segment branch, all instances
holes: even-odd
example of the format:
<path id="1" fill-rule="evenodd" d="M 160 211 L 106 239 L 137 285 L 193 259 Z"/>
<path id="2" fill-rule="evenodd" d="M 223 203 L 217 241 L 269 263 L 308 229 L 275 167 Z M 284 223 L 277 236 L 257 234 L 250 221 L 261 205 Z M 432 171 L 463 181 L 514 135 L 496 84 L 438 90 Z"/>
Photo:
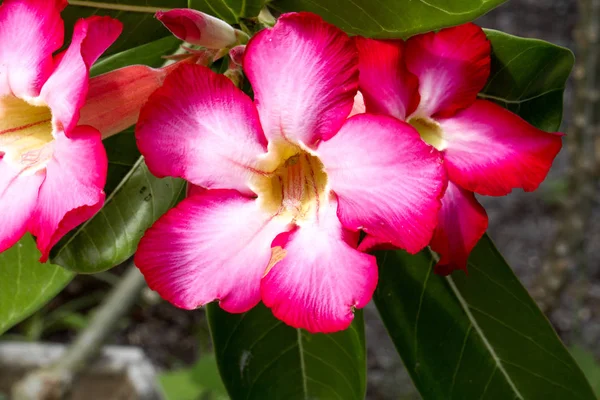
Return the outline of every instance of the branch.
<path id="1" fill-rule="evenodd" d="M 109 335 L 115 328 L 119 320 L 126 315 L 135 303 L 146 284 L 143 276 L 131 262 L 126 273 L 119 283 L 108 295 L 98 308 L 89 325 L 79 335 L 61 358 L 52 366 L 35 371 L 27 375 L 13 386 L 12 395 L 13 400 L 35 400 L 58 399 L 63 398 L 69 391 L 74 380 L 101 348 Z"/>

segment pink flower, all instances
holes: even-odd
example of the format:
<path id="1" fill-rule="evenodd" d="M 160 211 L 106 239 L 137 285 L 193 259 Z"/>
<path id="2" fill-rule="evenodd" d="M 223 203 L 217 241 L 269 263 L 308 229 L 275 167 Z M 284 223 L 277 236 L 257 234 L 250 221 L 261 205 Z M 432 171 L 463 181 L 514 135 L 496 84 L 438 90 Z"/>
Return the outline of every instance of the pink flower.
<path id="1" fill-rule="evenodd" d="M 4 251 L 18 241 L 27 230 L 36 236 L 42 261 L 46 261 L 51 247 L 67 232 L 97 212 L 103 203 L 107 164 L 106 155 L 98 132 L 90 127 L 77 126 L 79 111 L 86 97 L 89 67 L 116 38 L 122 29 L 118 21 L 105 17 L 94 17 L 78 21 L 75 27 L 72 42 L 68 49 L 52 57 L 63 44 L 64 29 L 60 13 L 66 5 L 65 0 L 5 0 L 0 7 L 0 207 L 0 251 Z"/>
<path id="2" fill-rule="evenodd" d="M 367 112 L 386 114 L 408 122 L 418 130 L 423 140 L 439 150 L 443 157 L 449 181 L 439 213 L 439 221 L 430 247 L 442 256 L 435 271 L 445 275 L 456 269 L 466 270 L 468 255 L 486 230 L 488 221 L 485 211 L 475 198 L 474 193 L 497 196 L 506 195 L 514 188 L 523 188 L 526 192 L 536 189 L 546 176 L 554 158 L 561 148 L 561 134 L 544 132 L 532 126 L 516 115 L 491 102 L 476 98 L 487 82 L 490 71 L 490 45 L 483 31 L 473 23 L 413 37 L 406 41 L 383 41 L 361 38 L 356 38 L 360 61 L 360 89 L 364 97 Z"/>
<path id="3" fill-rule="evenodd" d="M 263 30 L 252 39 L 244 52 L 243 67 L 255 93 L 254 102 L 226 78 L 201 66 L 184 65 L 169 76 L 142 110 L 136 132 L 138 145 L 154 175 L 183 177 L 194 185 L 189 196 L 151 227 L 140 243 L 135 259 L 150 287 L 177 306 L 191 310 L 217 299 L 224 310 L 235 313 L 245 312 L 262 300 L 283 322 L 315 332 L 331 332 L 346 328 L 352 322 L 354 309 L 363 307 L 370 300 L 378 279 L 375 258 L 356 249 L 360 229 L 383 240 L 414 253 L 426 246 L 432 236 L 445 180 L 438 155 L 421 141 L 415 129 L 393 118 L 366 114 L 348 118 L 358 86 L 358 55 L 354 44 L 344 33 L 311 13 L 284 14 L 272 29 Z"/>

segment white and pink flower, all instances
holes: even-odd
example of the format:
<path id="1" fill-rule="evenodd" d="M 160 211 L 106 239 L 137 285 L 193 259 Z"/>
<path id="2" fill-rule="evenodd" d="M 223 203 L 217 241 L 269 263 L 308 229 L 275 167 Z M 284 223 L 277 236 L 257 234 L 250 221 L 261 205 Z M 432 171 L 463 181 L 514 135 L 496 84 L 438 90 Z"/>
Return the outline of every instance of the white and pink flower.
<path id="1" fill-rule="evenodd" d="M 135 134 L 149 169 L 157 176 L 182 177 L 194 185 L 189 196 L 155 223 L 142 240 L 134 259 L 151 288 L 179 307 L 192 310 L 216 299 L 227 312 L 246 312 L 262 300 L 283 322 L 315 332 L 330 332 L 344 329 L 352 322 L 354 309 L 364 307 L 372 296 L 378 278 L 375 257 L 356 250 L 360 229 L 376 239 L 415 253 L 425 247 L 432 237 L 446 180 L 438 152 L 426 145 L 413 127 L 392 117 L 365 114 L 348 118 L 358 89 L 358 53 L 352 40 L 340 30 L 309 13 L 283 14 L 274 28 L 260 31 L 246 47 L 242 66 L 254 90 L 254 102 L 226 78 L 198 65 L 183 65 L 167 77 L 142 110 Z"/>
<path id="2" fill-rule="evenodd" d="M 107 17 L 95 17 L 79 20 L 75 25 L 72 42 L 66 51 L 53 55 L 63 44 L 64 28 L 60 13 L 68 3 L 64 0 L 4 0 L 0 9 L 0 252 L 14 245 L 28 230 L 36 237 L 42 261 L 46 261 L 51 247 L 67 232 L 96 213 L 103 205 L 105 195 L 103 189 L 106 180 L 107 162 L 99 131 L 90 127 L 77 126 L 80 110 L 87 96 L 89 68 L 120 34 L 122 27 L 118 21 Z"/>

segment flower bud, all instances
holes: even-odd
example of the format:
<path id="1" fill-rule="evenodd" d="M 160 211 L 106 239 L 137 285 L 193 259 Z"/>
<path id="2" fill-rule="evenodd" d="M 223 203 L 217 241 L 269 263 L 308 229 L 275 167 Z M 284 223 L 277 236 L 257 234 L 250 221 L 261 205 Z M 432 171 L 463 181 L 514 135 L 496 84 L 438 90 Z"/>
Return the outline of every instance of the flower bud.
<path id="1" fill-rule="evenodd" d="M 178 38 L 192 44 L 214 49 L 218 49 L 228 47 L 238 43 L 238 35 L 242 33 L 235 30 L 232 26 L 221 20 L 198 11 L 190 9 L 174 9 L 166 12 L 159 11 L 154 15 L 158 20 Z"/>
<path id="2" fill-rule="evenodd" d="M 109 137 L 135 124 L 138 118 L 141 108 L 153 92 L 161 86 L 167 75 L 180 64 L 176 63 L 159 69 L 152 68 L 141 65 L 134 65 L 115 70 L 90 79 L 88 92 L 85 104 L 80 112 L 79 125 L 89 125 L 100 131 L 103 138 Z"/>
<path id="3" fill-rule="evenodd" d="M 239 45 L 234 47 L 229 51 L 229 55 L 232 62 L 236 65 L 240 67 L 244 66 L 243 65 L 243 58 L 246 46 L 244 45 Z"/>

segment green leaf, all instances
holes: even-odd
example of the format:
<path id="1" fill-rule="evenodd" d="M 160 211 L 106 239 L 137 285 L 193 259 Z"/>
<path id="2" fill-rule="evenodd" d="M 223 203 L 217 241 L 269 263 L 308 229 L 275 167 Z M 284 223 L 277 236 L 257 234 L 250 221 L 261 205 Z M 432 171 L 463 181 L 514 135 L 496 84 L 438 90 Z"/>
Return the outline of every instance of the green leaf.
<path id="1" fill-rule="evenodd" d="M 516 113 L 532 124 L 543 130 L 554 131 L 558 129 L 562 118 L 563 100 L 563 94 L 566 82 L 574 63 L 574 56 L 570 50 L 541 40 L 521 38 L 492 30 L 485 31 L 492 44 L 492 65 L 490 78 L 480 97 L 491 100 Z"/>
<path id="2" fill-rule="evenodd" d="M 326 20 L 338 26 L 347 32 L 353 34 L 358 34 L 369 37 L 388 38 L 405 38 L 420 33 L 469 22 L 501 4 L 507 0 L 412 0 L 408 1 L 390 0 L 276 0 L 268 4 L 279 11 L 309 11 L 319 14 Z"/>
<path id="3" fill-rule="evenodd" d="M 228 395 L 219 375 L 215 357 L 211 355 L 200 358 L 192 367 L 161 373 L 158 378 L 165 394 L 166 400 L 195 400 L 200 399 L 223 400 L 229 399 Z"/>
<path id="4" fill-rule="evenodd" d="M 241 18 L 251 18 L 257 16 L 265 4 L 266 0 L 189 0 L 190 7 L 212 15 L 231 24 L 239 23 Z"/>
<path id="5" fill-rule="evenodd" d="M 356 312 L 354 321 L 350 328 L 344 331 L 328 335 L 318 334 L 312 335 L 303 330 L 295 329 L 274 318 L 270 310 L 261 304 L 244 314 L 230 314 L 224 311 L 216 304 L 212 302 L 207 308 L 210 327 L 221 376 L 232 400 L 297 399 L 329 399 L 362 400 L 365 394 L 366 382 L 366 364 L 364 326 L 363 316 L 360 310 Z"/>
<path id="6" fill-rule="evenodd" d="M 153 176 L 148 170 L 136 146 L 133 127 L 104 141 L 109 161 L 109 166 L 106 190 L 108 196 L 103 208 L 97 215 L 77 228 L 64 238 L 52 249 L 51 258 L 53 263 L 79 273 L 94 273 L 104 271 L 124 261 L 133 255 L 144 232 L 163 214 L 172 207 L 183 197 L 185 190 L 185 182 L 179 179 L 169 178 L 160 179 Z M 179 45 L 169 37 L 161 40 L 105 58 L 92 68 L 92 75 L 106 72 L 111 68 L 118 68 L 131 64 L 137 64 L 140 60 L 155 67 L 163 63 L 162 56 L 169 53 Z"/>
<path id="7" fill-rule="evenodd" d="M 156 68 L 160 67 L 164 64 L 165 60 L 163 56 L 174 54 L 180 46 L 182 42 L 174 36 L 170 36 L 150 43 L 133 48 L 126 51 L 103 58 L 94 64 L 90 71 L 90 76 L 92 77 L 134 64 L 141 64 Z"/>
<path id="8" fill-rule="evenodd" d="M 94 273 L 104 271 L 124 261 L 133 255 L 144 232 L 163 214 L 176 204 L 185 192 L 185 182 L 179 179 L 167 178 L 160 179 L 153 176 L 148 170 L 141 157 L 127 173 L 119 184 L 108 197 L 101 211 L 66 237 L 54 247 L 51 254 L 52 262 L 79 273 Z M 109 150 L 109 159 L 113 155 Z M 133 141 L 133 134 L 128 137 Z M 120 135 L 126 137 L 126 132 Z"/>
<path id="9" fill-rule="evenodd" d="M 597 397 L 600 399 L 600 363 L 595 359 L 593 350 L 588 350 L 580 346 L 575 346 L 570 349 L 571 354 L 580 367 L 591 384 Z"/>
<path id="10" fill-rule="evenodd" d="M 28 233 L 16 244 L 11 248 L 0 254 L 0 334 L 32 314 L 64 288 L 73 277 L 72 273 L 57 266 L 49 264 L 38 263 L 39 253 L 32 237 Z"/>
<path id="11" fill-rule="evenodd" d="M 460 272 L 448 277 L 441 277 L 431 272 L 434 261 L 429 252 L 425 251 L 413 256 L 400 251 L 379 252 L 380 279 L 374 300 L 393 341 L 424 400 L 435 399 L 498 399 L 591 400 L 595 398 L 589 384 L 545 317 L 498 252 L 489 238 L 485 236 L 471 253 L 468 276 Z"/>
<path id="12" fill-rule="evenodd" d="M 188 6 L 188 0 L 103 0 L 99 1 L 77 0 L 70 0 L 69 5 L 62 14 L 65 24 L 65 43 L 69 43 L 76 20 L 94 15 L 107 15 L 117 19 L 123 23 L 123 32 L 114 44 L 104 54 L 105 56 L 124 51 L 128 49 L 172 35 L 161 23 L 153 17 L 156 11 L 174 8 L 184 8 Z"/>

